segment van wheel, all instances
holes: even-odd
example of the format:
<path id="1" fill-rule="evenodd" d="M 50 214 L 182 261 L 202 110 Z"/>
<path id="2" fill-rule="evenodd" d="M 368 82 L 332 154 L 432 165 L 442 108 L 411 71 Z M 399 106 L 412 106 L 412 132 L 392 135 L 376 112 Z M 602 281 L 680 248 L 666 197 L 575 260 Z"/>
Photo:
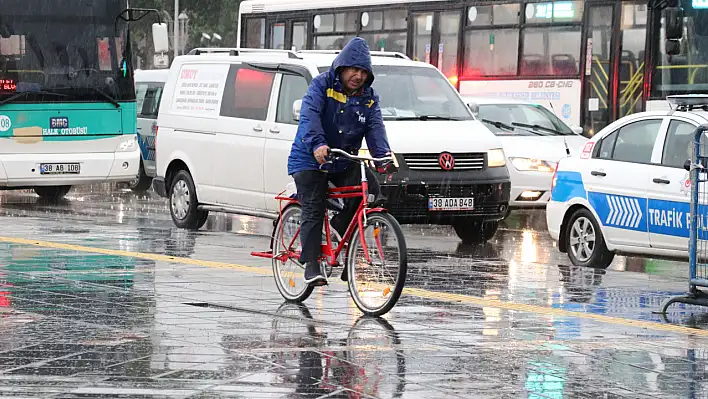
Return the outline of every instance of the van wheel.
<path id="1" fill-rule="evenodd" d="M 131 190 L 135 192 L 144 192 L 150 189 L 152 182 L 152 178 L 145 173 L 142 161 L 142 159 L 139 166 L 139 172 L 135 179 L 131 180 L 128 185 Z"/>
<path id="2" fill-rule="evenodd" d="M 173 221 L 177 227 L 194 230 L 198 229 L 206 220 L 205 211 L 199 211 L 195 187 L 191 175 L 186 170 L 179 170 L 171 181 L 169 196 L 169 204 L 171 216 Z"/>
<path id="3" fill-rule="evenodd" d="M 499 226 L 499 221 L 491 221 L 487 222 L 463 220 L 455 223 L 453 226 L 456 233 L 464 244 L 479 244 L 484 243 L 494 237 Z"/>
<path id="4" fill-rule="evenodd" d="M 565 227 L 564 237 L 568 255 L 573 265 L 578 266 L 606 269 L 614 259 L 614 254 L 608 250 L 601 231 L 592 214 L 586 208 L 580 208 L 570 218 Z"/>
<path id="5" fill-rule="evenodd" d="M 72 186 L 66 185 L 68 186 L 43 186 L 35 187 L 34 190 L 37 195 L 42 198 L 45 199 L 57 200 L 63 198 L 70 190 Z"/>

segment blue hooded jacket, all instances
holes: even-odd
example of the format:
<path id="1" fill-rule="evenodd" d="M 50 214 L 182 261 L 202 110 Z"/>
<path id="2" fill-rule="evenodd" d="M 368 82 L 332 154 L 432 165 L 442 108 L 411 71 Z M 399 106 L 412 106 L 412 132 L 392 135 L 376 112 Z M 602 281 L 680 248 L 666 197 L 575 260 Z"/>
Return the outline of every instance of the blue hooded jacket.
<path id="1" fill-rule="evenodd" d="M 362 38 L 354 37 L 341 51 L 333 62 L 328 72 L 323 73 L 313 79 L 302 101 L 299 125 L 288 160 L 288 175 L 307 170 L 320 170 L 320 165 L 314 157 L 314 150 L 323 145 L 327 145 L 331 148 L 338 148 L 353 154 L 358 152 L 365 137 L 370 154 L 375 157 L 383 157 L 390 149 L 379 105 L 379 99 L 371 87 L 374 77 L 368 45 Z M 349 66 L 361 68 L 369 71 L 369 77 L 356 96 L 347 96 L 340 80 L 340 68 Z M 324 165 L 321 169 L 331 172 L 340 172 L 352 165 L 358 165 L 346 159 L 340 159 L 331 164 Z"/>

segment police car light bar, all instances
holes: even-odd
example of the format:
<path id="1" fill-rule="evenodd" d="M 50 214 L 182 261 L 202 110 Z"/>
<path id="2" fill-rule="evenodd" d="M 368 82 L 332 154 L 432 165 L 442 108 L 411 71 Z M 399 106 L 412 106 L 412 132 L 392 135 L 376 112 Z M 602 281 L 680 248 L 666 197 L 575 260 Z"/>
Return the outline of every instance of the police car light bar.
<path id="1" fill-rule="evenodd" d="M 675 95 L 667 96 L 666 98 L 670 105 L 676 106 L 676 110 L 681 111 L 690 111 L 694 109 L 701 109 L 708 112 L 708 95 L 696 94 L 688 94 L 686 95 Z"/>

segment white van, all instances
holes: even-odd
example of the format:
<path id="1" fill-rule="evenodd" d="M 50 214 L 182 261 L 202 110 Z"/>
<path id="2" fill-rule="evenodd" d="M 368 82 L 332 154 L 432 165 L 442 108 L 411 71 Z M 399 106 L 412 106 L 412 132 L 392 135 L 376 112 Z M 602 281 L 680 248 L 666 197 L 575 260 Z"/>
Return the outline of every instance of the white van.
<path id="1" fill-rule="evenodd" d="M 173 221 L 178 227 L 195 229 L 203 225 L 210 210 L 277 219 L 279 203 L 273 198 L 294 180 L 287 174 L 287 160 L 298 126 L 300 103 L 313 77 L 328 70 L 339 51 L 293 51 L 221 48 L 217 49 L 195 49 L 188 55 L 176 57 L 171 66 L 158 115 L 157 157 L 157 176 L 153 181 L 153 189 L 168 199 Z M 441 72 L 429 64 L 412 61 L 402 54 L 371 52 L 375 79 L 372 87 L 380 97 L 380 104 L 391 148 L 396 155 L 400 170 L 389 179 L 381 178 L 382 191 L 389 198 L 384 205 L 400 223 L 445 224 L 453 225 L 459 237 L 468 242 L 485 242 L 493 236 L 508 207 L 510 191 L 510 180 L 500 140 L 475 118 L 458 93 Z"/>
<path id="2" fill-rule="evenodd" d="M 147 191 L 151 186 L 152 178 L 156 176 L 154 139 L 157 129 L 157 121 L 158 111 L 165 83 L 169 74 L 169 69 L 156 69 L 154 70 L 136 70 L 134 75 L 135 79 L 137 119 L 137 133 L 141 156 L 141 163 L 137 177 L 128 183 L 129 188 L 137 192 Z"/>

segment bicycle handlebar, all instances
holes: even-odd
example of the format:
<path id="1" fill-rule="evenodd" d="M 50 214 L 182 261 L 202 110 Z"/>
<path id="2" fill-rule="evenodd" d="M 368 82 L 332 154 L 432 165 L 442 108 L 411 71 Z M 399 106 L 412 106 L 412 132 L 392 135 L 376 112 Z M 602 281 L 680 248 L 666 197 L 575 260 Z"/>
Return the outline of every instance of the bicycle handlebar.
<path id="1" fill-rule="evenodd" d="M 343 156 L 352 160 L 365 161 L 381 162 L 388 161 L 394 161 L 393 156 L 384 157 L 380 158 L 368 157 L 358 156 L 350 154 L 342 150 L 334 148 L 330 148 L 330 153 L 335 153 Z"/>

